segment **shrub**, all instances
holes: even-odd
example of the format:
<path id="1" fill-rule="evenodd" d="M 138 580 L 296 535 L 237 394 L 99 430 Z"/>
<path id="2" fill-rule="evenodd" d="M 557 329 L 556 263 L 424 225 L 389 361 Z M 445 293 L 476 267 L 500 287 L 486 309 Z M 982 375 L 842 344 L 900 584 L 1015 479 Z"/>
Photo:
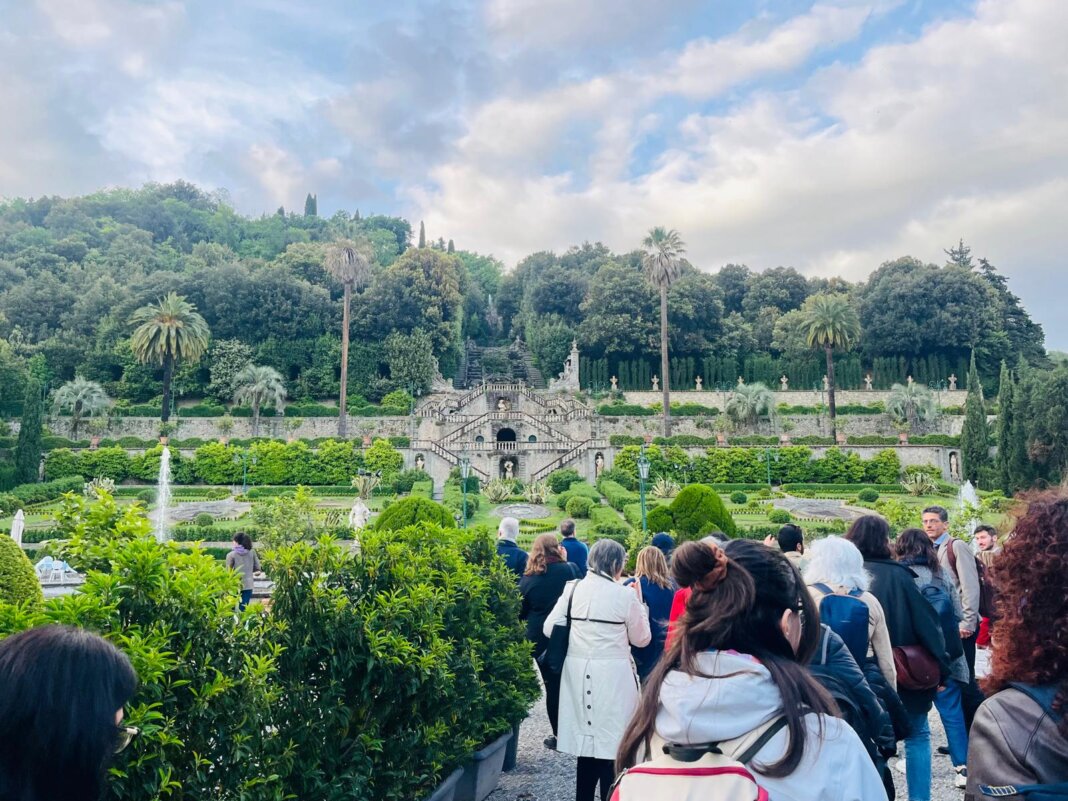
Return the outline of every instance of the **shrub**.
<path id="1" fill-rule="evenodd" d="M 748 502 L 748 497 L 744 492 L 738 491 L 731 492 L 729 497 L 732 503 L 739 505 L 743 505 Z"/>
<path id="2" fill-rule="evenodd" d="M 12 604 L 26 604 L 28 608 L 38 608 L 43 601 L 43 594 L 33 566 L 24 552 L 9 536 L 0 534 L 0 602 Z"/>
<path id="3" fill-rule="evenodd" d="M 878 491 L 872 488 L 865 488 L 859 491 L 857 495 L 859 500 L 868 503 L 873 503 L 880 498 Z"/>
<path id="4" fill-rule="evenodd" d="M 658 505 L 647 511 L 647 526 L 650 531 L 655 532 L 669 532 L 675 530 L 675 525 L 673 516 L 669 507 Z"/>
<path id="5" fill-rule="evenodd" d="M 678 482 L 671 479 L 662 477 L 656 480 L 652 488 L 651 493 L 655 498 L 664 499 L 674 498 L 678 493 L 680 489 Z"/>
<path id="6" fill-rule="evenodd" d="M 392 483 L 392 489 L 397 494 L 404 494 L 412 491 L 414 486 L 418 482 L 424 482 L 429 480 L 429 476 L 425 471 L 416 469 L 408 469 L 397 474 Z"/>
<path id="7" fill-rule="evenodd" d="M 589 518 L 593 505 L 593 501 L 587 497 L 577 495 L 571 497 L 567 502 L 565 508 L 567 515 L 573 518 Z"/>
<path id="8" fill-rule="evenodd" d="M 482 490 L 482 493 L 490 503 L 501 503 L 507 501 L 511 496 L 514 490 L 514 486 L 511 482 L 498 478 L 488 482 Z"/>
<path id="9" fill-rule="evenodd" d="M 568 490 L 556 496 L 556 504 L 561 510 L 566 509 L 567 501 L 576 496 L 580 496 L 589 498 L 595 506 L 600 505 L 601 499 L 601 495 L 597 489 L 587 483 L 583 479 L 578 481 L 573 482 Z"/>
<path id="10" fill-rule="evenodd" d="M 388 440 L 379 438 L 374 440 L 371 446 L 367 448 L 363 455 L 364 462 L 367 470 L 375 472 L 380 472 L 384 475 L 391 475 L 399 472 L 403 466 L 403 456 Z"/>
<path id="11" fill-rule="evenodd" d="M 137 499 L 148 505 L 154 504 L 156 500 L 157 490 L 149 488 L 149 489 L 140 490 L 137 494 Z"/>
<path id="12" fill-rule="evenodd" d="M 608 404 L 603 404 L 597 408 L 597 413 L 606 416 L 652 416 L 657 413 L 653 409 L 644 407 L 637 404 L 630 404 L 618 402 Z"/>
<path id="13" fill-rule="evenodd" d="M 455 526 L 452 516 L 445 507 L 431 500 L 415 497 L 409 497 L 398 501 L 380 514 L 374 525 L 375 530 L 395 531 L 413 525 L 427 523 L 435 524 L 447 528 Z"/>
<path id="14" fill-rule="evenodd" d="M 776 509 L 774 508 L 769 511 L 767 516 L 770 523 L 779 525 L 783 525 L 791 522 L 792 516 L 788 510 L 782 509 Z"/>
<path id="15" fill-rule="evenodd" d="M 203 512 L 197 514 L 194 518 L 194 524 L 201 527 L 209 527 L 213 526 L 215 521 L 213 516 L 209 513 Z"/>
<path id="16" fill-rule="evenodd" d="M 719 496 L 711 487 L 699 484 L 692 484 L 683 489 L 673 501 L 670 508 L 674 522 L 675 528 L 681 539 L 694 539 L 707 524 L 712 524 L 729 536 L 733 536 L 736 530 L 735 524 Z"/>
<path id="17" fill-rule="evenodd" d="M 597 481 L 598 486 L 602 480 L 613 481 L 630 490 L 636 489 L 638 485 L 636 474 L 632 475 L 625 471 L 616 468 L 612 468 L 607 470 L 603 470 Z"/>
<path id="18" fill-rule="evenodd" d="M 549 474 L 547 481 L 553 494 L 560 494 L 569 490 L 572 484 L 582 479 L 576 469 L 568 468 L 556 470 Z"/>
<path id="19" fill-rule="evenodd" d="M 13 514 L 17 509 L 54 500 L 69 492 L 81 493 L 85 482 L 84 478 L 79 475 L 73 475 L 47 482 L 18 485 L 7 492 L 0 494 L 0 510 Z"/>
<path id="20" fill-rule="evenodd" d="M 49 452 L 45 459 L 45 481 L 50 481 L 79 474 L 79 458 L 74 452 L 67 448 L 59 448 Z"/>
<path id="21" fill-rule="evenodd" d="M 621 512 L 626 505 L 639 500 L 638 495 L 612 480 L 602 477 L 598 482 L 598 487 L 613 508 Z"/>
<path id="22" fill-rule="evenodd" d="M 233 484 L 241 481 L 243 472 L 242 453 L 239 449 L 233 446 L 216 442 L 203 445 L 196 449 L 194 455 L 194 472 L 199 480 L 208 484 Z"/>
<path id="23" fill-rule="evenodd" d="M 596 539 L 605 538 L 610 538 L 626 546 L 627 540 L 633 530 L 629 525 L 624 522 L 617 519 L 601 521 L 593 526 L 593 533 Z"/>
<path id="24" fill-rule="evenodd" d="M 549 487 L 547 482 L 541 481 L 535 481 L 526 486 L 523 491 L 523 499 L 529 503 L 539 505 L 545 503 L 549 492 Z"/>

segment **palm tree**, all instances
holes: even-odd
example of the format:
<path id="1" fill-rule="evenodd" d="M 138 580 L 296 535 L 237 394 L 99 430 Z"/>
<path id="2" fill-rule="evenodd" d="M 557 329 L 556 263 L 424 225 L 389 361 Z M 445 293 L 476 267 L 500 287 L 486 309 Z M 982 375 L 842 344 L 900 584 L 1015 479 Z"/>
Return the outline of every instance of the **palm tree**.
<path id="1" fill-rule="evenodd" d="M 910 427 L 915 427 L 917 423 L 933 419 L 938 413 L 938 407 L 936 399 L 932 392 L 927 388 L 915 383 L 908 385 L 896 383 L 892 385 L 886 406 L 887 412 L 896 421 L 902 423 L 908 423 Z"/>
<path id="2" fill-rule="evenodd" d="M 770 418 L 773 411 L 774 395 L 764 383 L 756 382 L 751 384 L 739 384 L 733 391 L 725 404 L 725 414 L 736 423 L 754 425 L 762 415 L 766 415 Z"/>
<path id="3" fill-rule="evenodd" d="M 106 410 L 110 405 L 110 399 L 100 384 L 80 377 L 76 377 L 55 391 L 53 398 L 53 414 L 70 413 L 71 419 L 70 430 L 71 438 L 75 440 L 83 415 L 92 417 Z"/>
<path id="4" fill-rule="evenodd" d="M 643 263 L 650 281 L 660 289 L 660 338 L 661 360 L 661 383 L 663 395 L 663 435 L 668 438 L 671 434 L 668 341 L 667 331 L 668 319 L 667 293 L 670 286 L 681 274 L 681 256 L 686 250 L 677 230 L 657 226 L 652 229 L 642 242 L 646 251 L 643 257 Z"/>
<path id="5" fill-rule="evenodd" d="M 252 408 L 253 418 L 252 435 L 257 436 L 259 432 L 259 422 L 261 406 L 269 404 L 274 406 L 277 414 L 283 412 L 287 394 L 281 374 L 276 370 L 268 366 L 259 366 L 250 364 L 243 368 L 235 377 L 235 390 L 233 398 L 235 404 L 249 404 Z"/>
<path id="6" fill-rule="evenodd" d="M 839 294 L 822 294 L 809 297 L 802 307 L 803 320 L 802 327 L 809 347 L 823 348 L 826 358 L 828 389 L 828 404 L 832 439 L 836 439 L 836 426 L 835 379 L 833 352 L 836 348 L 845 350 L 851 347 L 860 335 L 860 323 L 856 312 L 845 295 Z"/>
<path id="7" fill-rule="evenodd" d="M 366 286 L 370 279 L 373 254 L 370 244 L 365 240 L 337 240 L 326 251 L 325 269 L 336 279 L 341 282 L 344 288 L 342 334 L 342 343 L 338 432 L 339 437 L 346 437 L 347 393 L 347 383 L 351 297 L 353 289 L 361 289 Z"/>
<path id="8" fill-rule="evenodd" d="M 154 305 L 149 305 L 136 310 L 130 318 L 130 323 L 137 326 L 131 337 L 131 346 L 136 357 L 142 363 L 153 363 L 163 366 L 163 394 L 161 420 L 165 422 L 169 419 L 171 404 L 171 388 L 175 367 L 179 363 L 185 361 L 198 361 L 206 351 L 210 340 L 210 331 L 205 320 L 185 298 L 172 291 Z"/>

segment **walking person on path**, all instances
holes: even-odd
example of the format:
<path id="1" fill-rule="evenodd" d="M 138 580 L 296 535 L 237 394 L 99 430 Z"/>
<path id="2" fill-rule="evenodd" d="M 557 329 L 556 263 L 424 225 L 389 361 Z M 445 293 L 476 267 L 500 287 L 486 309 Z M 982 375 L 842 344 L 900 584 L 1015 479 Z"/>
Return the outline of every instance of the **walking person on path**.
<path id="1" fill-rule="evenodd" d="M 566 519 L 560 523 L 560 530 L 562 539 L 560 543 L 566 552 L 568 562 L 575 564 L 579 569 L 579 579 L 585 576 L 587 572 L 588 555 L 589 549 L 584 543 L 577 539 L 575 532 L 575 522 L 571 519 Z"/>
<path id="2" fill-rule="evenodd" d="M 241 577 L 241 599 L 238 607 L 239 611 L 243 611 L 251 601 L 254 588 L 254 574 L 261 571 L 260 561 L 254 549 L 250 536 L 244 532 L 238 532 L 233 536 L 234 548 L 226 555 L 226 567 L 239 573 Z"/>
<path id="3" fill-rule="evenodd" d="M 533 653 L 544 683 L 546 709 L 553 736 L 545 740 L 546 747 L 556 749 L 557 739 L 560 675 L 547 668 L 545 661 L 548 639 L 543 631 L 544 623 L 569 581 L 579 578 L 577 566 L 565 560 L 554 533 L 538 535 L 532 546 L 524 575 L 519 584 L 519 590 L 522 597 L 520 618 L 526 621 L 526 637 L 533 645 Z"/>
<path id="4" fill-rule="evenodd" d="M 614 778 L 614 760 L 626 726 L 638 704 L 639 686 L 630 650 L 630 645 L 645 646 L 651 639 L 647 607 L 642 603 L 640 582 L 628 589 L 619 583 L 626 559 L 625 548 L 612 540 L 602 538 L 594 544 L 589 553 L 589 571 L 584 579 L 569 584 L 544 623 L 543 634 L 549 638 L 555 625 L 565 625 L 570 602 L 571 629 L 569 645 L 561 676 L 557 750 L 578 757 L 576 773 L 576 801 L 593 801 L 595 790 L 599 785 L 601 801 L 606 801 Z"/>
<path id="5" fill-rule="evenodd" d="M 916 573 L 892 558 L 887 521 L 878 515 L 865 515 L 853 522 L 845 537 L 858 548 L 864 558 L 864 567 L 872 576 L 870 591 L 879 601 L 883 609 L 892 647 L 896 649 L 911 649 L 919 646 L 937 666 L 939 684 L 950 676 L 950 666 L 945 656 L 945 640 L 936 612 L 915 585 Z M 908 714 L 911 731 L 905 739 L 906 767 L 909 801 L 931 801 L 931 763 L 932 759 L 928 715 L 933 703 L 936 687 L 928 689 L 911 689 L 905 686 L 902 674 L 898 670 L 898 694 Z"/>
<path id="6" fill-rule="evenodd" d="M 623 583 L 628 586 L 636 582 L 641 584 L 641 594 L 643 601 L 649 610 L 649 617 L 652 640 L 648 645 L 641 647 L 631 647 L 640 679 L 643 683 L 655 666 L 663 651 L 667 633 L 668 620 L 677 585 L 670 575 L 667 562 L 662 552 L 658 547 L 650 545 L 642 549 L 637 557 L 634 577 Z"/>

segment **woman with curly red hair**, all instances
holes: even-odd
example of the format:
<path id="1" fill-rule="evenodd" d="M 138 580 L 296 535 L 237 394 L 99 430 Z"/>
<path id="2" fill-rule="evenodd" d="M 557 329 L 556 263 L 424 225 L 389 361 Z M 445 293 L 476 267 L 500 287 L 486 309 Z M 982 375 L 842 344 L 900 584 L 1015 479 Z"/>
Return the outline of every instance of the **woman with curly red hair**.
<path id="1" fill-rule="evenodd" d="M 979 787 L 1008 787 L 1001 797 L 1022 798 L 1011 788 L 1068 783 L 1068 496 L 1063 491 L 1037 494 L 1029 498 L 1000 556 L 994 561 L 993 574 L 998 587 L 997 611 L 999 616 L 992 638 L 992 671 L 983 684 L 987 693 L 994 693 L 977 711 L 970 736 L 966 801 L 976 801 L 984 796 Z"/>

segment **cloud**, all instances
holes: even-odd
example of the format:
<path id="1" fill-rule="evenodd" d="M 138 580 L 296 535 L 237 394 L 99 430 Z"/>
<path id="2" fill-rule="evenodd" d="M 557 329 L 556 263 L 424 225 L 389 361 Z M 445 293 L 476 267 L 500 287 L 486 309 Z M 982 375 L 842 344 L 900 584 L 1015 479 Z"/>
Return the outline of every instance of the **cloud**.
<path id="1" fill-rule="evenodd" d="M 708 270 L 733 260 L 761 268 L 783 263 L 814 273 L 838 272 L 858 280 L 883 261 L 907 253 L 940 262 L 943 248 L 962 237 L 1013 276 L 1051 270 L 1068 246 L 1068 234 L 1039 203 L 1059 203 L 1068 161 L 1068 64 L 1058 43 L 1068 25 L 1068 6 L 1035 0 L 985 0 L 970 17 L 934 22 L 912 41 L 870 47 L 858 63 L 832 63 L 796 85 L 756 87 L 713 110 L 665 120 L 664 145 L 646 169 L 633 175 L 620 168 L 629 138 L 617 130 L 672 95 L 715 96 L 768 71 L 793 69 L 827 41 L 856 34 L 865 21 L 856 7 L 818 7 L 756 39 L 742 35 L 689 45 L 669 68 L 641 76 L 615 76 L 528 97 L 496 101 L 480 110 L 451 158 L 431 172 L 433 183 L 412 192 L 418 216 L 460 246 L 490 250 L 512 262 L 535 249 L 557 248 L 596 237 L 618 250 L 630 250 L 652 224 L 667 224 L 682 231 L 692 261 Z M 544 154 L 559 161 L 568 134 L 586 120 L 593 128 L 563 170 L 534 172 L 527 165 Z M 1024 296 L 1045 317 L 1047 299 Z M 726 64 L 713 78 L 701 79 L 717 61 Z M 515 136 L 502 136 L 526 119 L 532 122 Z M 595 180 L 575 179 L 590 170 Z M 508 124 L 494 134 L 492 122 Z M 516 168 L 504 167 L 514 153 Z"/>

